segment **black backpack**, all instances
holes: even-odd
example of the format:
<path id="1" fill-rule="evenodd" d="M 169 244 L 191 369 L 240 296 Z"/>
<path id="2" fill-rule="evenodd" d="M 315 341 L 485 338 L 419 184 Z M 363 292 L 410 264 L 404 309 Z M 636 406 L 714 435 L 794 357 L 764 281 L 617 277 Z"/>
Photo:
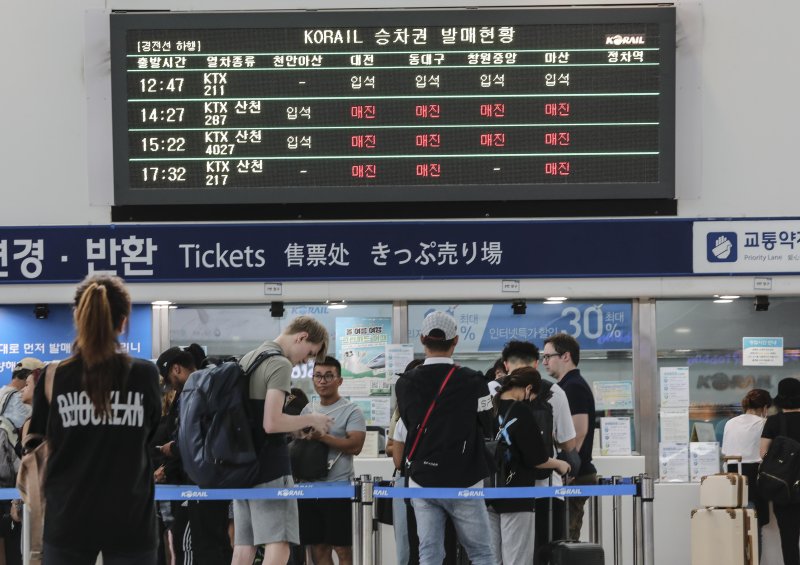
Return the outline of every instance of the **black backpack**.
<path id="1" fill-rule="evenodd" d="M 542 441 L 546 452 L 550 458 L 554 452 L 553 425 L 553 410 L 552 406 L 548 401 L 552 396 L 551 383 L 542 379 L 540 392 L 537 397 L 529 402 L 529 407 L 542 436 Z M 535 478 L 539 480 L 548 478 L 551 475 L 552 469 L 535 469 L 534 474 Z"/>
<path id="2" fill-rule="evenodd" d="M 264 351 L 257 356 L 245 371 L 235 359 L 206 367 L 191 374 L 180 395 L 180 416 L 177 441 L 183 467 L 188 476 L 201 488 L 232 488 L 251 487 L 258 482 L 260 469 L 258 455 L 261 445 L 257 438 L 263 437 L 260 423 L 254 422 L 250 409 L 249 388 L 251 374 L 265 359 L 281 354 L 273 351 Z"/>
<path id="3" fill-rule="evenodd" d="M 508 486 L 513 476 L 512 474 L 513 470 L 512 455 L 507 434 L 504 433 L 509 424 L 508 419 L 509 414 L 518 401 L 514 401 L 508 408 L 502 418 L 502 424 L 498 425 L 498 430 L 495 439 L 485 442 L 486 450 L 491 463 L 489 476 L 484 482 L 484 486 L 490 488 L 503 487 Z"/>
<path id="4" fill-rule="evenodd" d="M 783 505 L 800 502 L 800 443 L 787 435 L 787 423 L 785 414 L 780 414 L 780 435 L 773 439 L 759 467 L 757 482 L 759 496 L 776 504 Z"/>

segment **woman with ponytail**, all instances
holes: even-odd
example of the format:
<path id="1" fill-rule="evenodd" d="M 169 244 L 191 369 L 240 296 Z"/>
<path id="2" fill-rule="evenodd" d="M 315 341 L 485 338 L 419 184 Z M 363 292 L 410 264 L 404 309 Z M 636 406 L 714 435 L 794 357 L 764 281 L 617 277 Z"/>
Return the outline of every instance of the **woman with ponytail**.
<path id="1" fill-rule="evenodd" d="M 102 553 L 105 565 L 150 565 L 156 563 L 157 544 L 153 475 L 147 445 L 160 420 L 160 398 L 157 369 L 150 361 L 130 358 L 120 347 L 118 337 L 126 328 L 131 310 L 130 297 L 120 278 L 96 274 L 87 278 L 78 286 L 74 301 L 74 318 L 76 333 L 71 356 L 46 372 L 44 378 L 40 378 L 35 391 L 31 432 L 45 434 L 50 446 L 45 485 L 44 565 L 73 565 L 94 564 L 98 553 Z"/>
<path id="2" fill-rule="evenodd" d="M 531 367 L 521 367 L 502 378 L 493 400 L 500 431 L 497 437 L 508 445 L 510 460 L 506 465 L 507 475 L 504 479 L 506 484 L 496 486 L 522 487 L 535 486 L 535 469 L 553 469 L 562 475 L 569 473 L 570 467 L 566 462 L 550 457 L 541 436 L 541 432 L 529 407 L 529 401 L 535 399 L 541 388 L 541 377 L 537 370 Z M 490 531 L 494 554 L 501 559 L 502 565 L 526 565 L 534 562 L 534 499 L 496 499 L 489 502 Z"/>

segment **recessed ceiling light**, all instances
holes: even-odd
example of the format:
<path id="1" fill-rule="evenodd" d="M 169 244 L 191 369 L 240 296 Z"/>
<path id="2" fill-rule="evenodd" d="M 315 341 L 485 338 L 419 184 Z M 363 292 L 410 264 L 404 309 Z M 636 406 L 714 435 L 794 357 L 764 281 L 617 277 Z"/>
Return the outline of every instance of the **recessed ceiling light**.
<path id="1" fill-rule="evenodd" d="M 732 300 L 734 300 L 740 298 L 740 296 L 736 295 L 722 295 L 718 297 L 721 299 Z"/>
<path id="2" fill-rule="evenodd" d="M 566 298 L 568 297 L 549 297 L 545 299 L 548 301 L 562 302 L 568 299 Z"/>
<path id="3" fill-rule="evenodd" d="M 691 328 L 683 327 L 678 327 L 680 328 L 675 328 L 675 333 L 679 333 L 684 334 L 689 333 L 691 332 Z"/>
<path id="4" fill-rule="evenodd" d="M 552 300 L 548 299 L 548 300 L 543 301 L 543 304 L 548 304 L 552 305 L 557 304 L 562 304 L 563 302 L 563 300 Z"/>
<path id="5" fill-rule="evenodd" d="M 327 301 L 326 303 L 329 309 L 335 310 L 347 308 L 347 304 L 343 301 Z"/>
<path id="6" fill-rule="evenodd" d="M 720 304 L 724 304 L 731 303 L 734 301 L 731 299 L 724 299 L 720 298 L 713 301 L 715 303 Z"/>
<path id="7" fill-rule="evenodd" d="M 168 306 L 172 304 L 172 302 L 168 300 L 157 300 L 150 303 L 154 306 Z"/>

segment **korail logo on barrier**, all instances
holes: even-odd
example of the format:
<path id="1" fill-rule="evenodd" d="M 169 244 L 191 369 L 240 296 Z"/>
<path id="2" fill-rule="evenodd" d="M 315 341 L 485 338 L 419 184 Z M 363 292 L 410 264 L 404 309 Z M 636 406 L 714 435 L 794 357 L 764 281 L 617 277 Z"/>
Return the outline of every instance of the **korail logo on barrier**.
<path id="1" fill-rule="evenodd" d="M 373 489 L 373 495 L 376 496 L 389 496 L 389 491 L 386 489 L 382 489 L 377 488 Z"/>
<path id="2" fill-rule="evenodd" d="M 559 488 L 555 490 L 555 494 L 560 496 L 579 495 L 583 495 L 582 489 L 578 488 Z"/>
<path id="3" fill-rule="evenodd" d="M 304 496 L 304 490 L 300 489 L 282 489 L 277 491 L 278 497 L 285 497 Z"/>
<path id="4" fill-rule="evenodd" d="M 479 498 L 484 497 L 484 490 L 474 489 L 472 490 L 461 490 L 457 492 L 458 496 L 464 498 L 474 498 L 472 497 Z"/>
<path id="5" fill-rule="evenodd" d="M 208 498 L 208 494 L 206 491 L 188 490 L 181 492 L 181 497 L 189 499 L 194 498 Z"/>

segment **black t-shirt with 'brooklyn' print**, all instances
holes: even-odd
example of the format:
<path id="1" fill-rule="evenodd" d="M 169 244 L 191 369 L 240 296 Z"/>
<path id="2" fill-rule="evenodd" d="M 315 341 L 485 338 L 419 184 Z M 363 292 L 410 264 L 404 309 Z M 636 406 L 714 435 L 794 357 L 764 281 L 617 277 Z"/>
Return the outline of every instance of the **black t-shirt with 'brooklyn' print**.
<path id="1" fill-rule="evenodd" d="M 135 552 L 156 548 L 157 542 L 154 497 L 154 484 L 148 442 L 158 426 L 160 415 L 160 395 L 157 369 L 151 362 L 132 358 L 132 366 L 123 386 L 123 375 L 116 377 L 111 398 L 111 413 L 107 416 L 97 416 L 87 394 L 81 390 L 82 362 L 60 363 L 53 380 L 53 397 L 49 409 L 44 389 L 44 377 L 39 380 L 34 395 L 34 413 L 30 431 L 38 431 L 42 428 L 43 414 L 47 414 L 47 436 L 51 446 L 45 489 L 46 503 L 44 541 L 52 546 L 82 550 L 120 552 Z"/>

